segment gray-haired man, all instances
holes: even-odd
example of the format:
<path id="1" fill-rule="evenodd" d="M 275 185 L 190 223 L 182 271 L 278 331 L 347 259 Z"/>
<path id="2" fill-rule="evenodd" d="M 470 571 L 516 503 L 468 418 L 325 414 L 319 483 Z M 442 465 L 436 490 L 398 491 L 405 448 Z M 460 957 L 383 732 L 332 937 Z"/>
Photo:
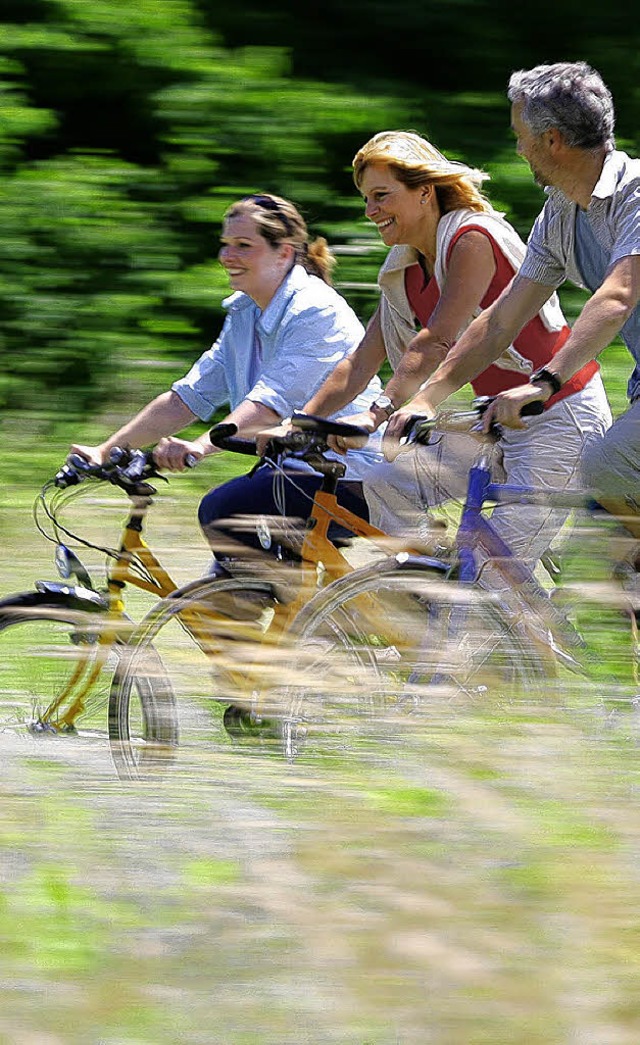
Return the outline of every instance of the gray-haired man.
<path id="1" fill-rule="evenodd" d="M 611 95 L 599 74 L 583 62 L 543 65 L 511 75 L 508 93 L 518 153 L 526 159 L 537 182 L 546 189 L 548 197 L 529 238 L 526 256 L 517 276 L 499 300 L 474 321 L 412 404 L 418 410 L 433 407 L 468 379 L 470 357 L 481 370 L 485 356 L 495 357 L 499 345 L 511 343 L 520 329 L 566 279 L 592 292 L 574 325 L 570 336 L 550 365 L 533 376 L 530 383 L 500 393 L 486 418 L 510 427 L 523 427 L 519 412 L 527 402 L 550 399 L 574 373 L 595 357 L 619 334 L 636 362 L 627 390 L 632 404 L 602 438 L 586 448 L 583 464 L 585 478 L 607 508 L 622 518 L 633 535 L 640 538 L 640 267 L 640 161 L 616 150 L 613 135 L 615 115 Z"/>

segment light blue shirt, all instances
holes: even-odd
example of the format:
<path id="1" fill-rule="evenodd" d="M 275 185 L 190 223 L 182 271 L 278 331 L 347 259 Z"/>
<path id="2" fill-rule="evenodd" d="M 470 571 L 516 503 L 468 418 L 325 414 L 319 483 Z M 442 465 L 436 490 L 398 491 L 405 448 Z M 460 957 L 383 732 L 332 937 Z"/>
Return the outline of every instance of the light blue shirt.
<path id="1" fill-rule="evenodd" d="M 338 363 L 355 349 L 364 335 L 364 328 L 344 298 L 322 280 L 296 264 L 263 312 L 247 294 L 237 293 L 223 301 L 227 314 L 219 339 L 198 360 L 184 378 L 175 382 L 172 388 L 195 415 L 203 420 L 209 420 L 218 407 L 229 404 L 232 410 L 246 399 L 266 405 L 283 418 L 302 408 L 319 388 Z M 363 449 L 348 452 L 346 479 L 359 479 L 367 467 L 381 459 L 379 430 Z M 374 376 L 365 391 L 338 413 L 342 418 L 364 411 L 381 392 L 380 380 Z"/>
<path id="2" fill-rule="evenodd" d="M 594 189 L 587 211 L 583 212 L 558 189 L 547 189 L 548 198 L 532 229 L 520 274 L 534 281 L 556 288 L 568 279 L 584 289 L 596 290 L 614 265 L 624 257 L 640 254 L 640 159 L 634 159 L 620 151 L 612 151 L 606 156 L 600 177 Z M 637 363 L 628 384 L 629 399 L 636 399 L 640 393 L 640 305 L 619 333 Z"/>

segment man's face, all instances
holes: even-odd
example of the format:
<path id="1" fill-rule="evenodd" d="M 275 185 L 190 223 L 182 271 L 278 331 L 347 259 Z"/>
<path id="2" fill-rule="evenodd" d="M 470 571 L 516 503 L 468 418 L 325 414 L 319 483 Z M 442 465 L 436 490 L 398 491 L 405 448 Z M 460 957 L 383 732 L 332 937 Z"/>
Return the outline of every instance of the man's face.
<path id="1" fill-rule="evenodd" d="M 512 105 L 511 112 L 511 126 L 516 139 L 516 150 L 528 163 L 535 181 L 541 188 L 553 184 L 553 174 L 555 167 L 550 151 L 549 135 L 547 131 L 537 135 L 528 128 L 522 118 L 523 102 L 517 102 Z"/>

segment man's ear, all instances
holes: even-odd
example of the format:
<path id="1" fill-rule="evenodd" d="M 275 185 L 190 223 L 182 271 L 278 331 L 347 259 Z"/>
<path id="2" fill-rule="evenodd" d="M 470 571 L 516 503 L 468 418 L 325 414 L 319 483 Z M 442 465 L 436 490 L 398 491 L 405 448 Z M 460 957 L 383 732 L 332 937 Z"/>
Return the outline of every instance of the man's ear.
<path id="1" fill-rule="evenodd" d="M 547 137 L 547 143 L 551 152 L 554 153 L 565 147 L 566 143 L 564 136 L 558 128 L 554 127 L 548 129 L 545 133 Z"/>

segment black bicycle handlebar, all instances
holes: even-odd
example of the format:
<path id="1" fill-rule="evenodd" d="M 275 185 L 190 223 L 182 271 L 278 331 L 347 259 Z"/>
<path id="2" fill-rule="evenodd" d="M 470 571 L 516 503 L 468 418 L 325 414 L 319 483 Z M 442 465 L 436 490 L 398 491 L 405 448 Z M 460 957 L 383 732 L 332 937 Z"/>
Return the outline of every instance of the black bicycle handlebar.
<path id="1" fill-rule="evenodd" d="M 468 431 L 473 430 L 473 425 L 483 416 L 495 397 L 489 396 L 475 398 L 469 410 L 453 411 L 447 415 L 445 420 L 442 414 L 430 419 L 423 415 L 411 415 L 407 417 L 400 439 L 401 442 L 413 442 L 425 445 L 430 441 L 431 435 L 435 429 L 457 431 Z M 544 404 L 539 399 L 524 405 L 520 411 L 520 416 L 538 416 L 543 412 Z M 495 438 L 499 433 L 500 425 L 493 423 L 489 434 Z"/>
<path id="2" fill-rule="evenodd" d="M 120 487 L 128 493 L 142 496 L 155 493 L 155 489 L 146 480 L 153 477 L 160 478 L 153 457 L 153 452 L 119 447 L 113 447 L 110 452 L 108 462 L 104 464 L 94 464 L 78 454 L 70 454 L 67 461 L 54 477 L 54 485 L 62 490 L 78 484 L 89 478 L 99 479 Z"/>
<path id="3" fill-rule="evenodd" d="M 230 423 L 221 422 L 212 427 L 209 432 L 209 439 L 212 444 L 222 450 L 229 450 L 241 454 L 252 456 L 258 456 L 257 446 L 255 441 L 235 437 L 238 430 L 237 425 Z"/>
<path id="4" fill-rule="evenodd" d="M 291 419 L 292 424 L 297 428 L 305 431 L 314 432 L 320 435 L 335 435 L 347 438 L 352 437 L 368 439 L 371 433 L 365 429 L 354 425 L 300 412 L 294 412 Z"/>
<path id="5" fill-rule="evenodd" d="M 531 416 L 537 416 L 543 413 L 544 407 L 544 403 L 540 400 L 536 400 L 524 405 L 520 410 L 520 417 Z M 475 398 L 472 404 L 472 409 L 476 410 L 481 417 L 484 414 L 495 398 L 494 396 L 483 396 Z"/>
<path id="6" fill-rule="evenodd" d="M 370 432 L 358 426 L 346 424 L 298 412 L 292 415 L 291 422 L 295 426 L 293 430 L 281 436 L 276 436 L 269 440 L 265 447 L 264 456 L 268 457 L 280 453 L 303 453 L 307 451 L 317 454 L 329 448 L 325 439 L 331 434 L 368 439 Z M 212 427 L 209 433 L 211 444 L 219 448 L 250 456 L 260 456 L 255 441 L 235 437 L 237 426 L 232 423 L 222 422 Z"/>

